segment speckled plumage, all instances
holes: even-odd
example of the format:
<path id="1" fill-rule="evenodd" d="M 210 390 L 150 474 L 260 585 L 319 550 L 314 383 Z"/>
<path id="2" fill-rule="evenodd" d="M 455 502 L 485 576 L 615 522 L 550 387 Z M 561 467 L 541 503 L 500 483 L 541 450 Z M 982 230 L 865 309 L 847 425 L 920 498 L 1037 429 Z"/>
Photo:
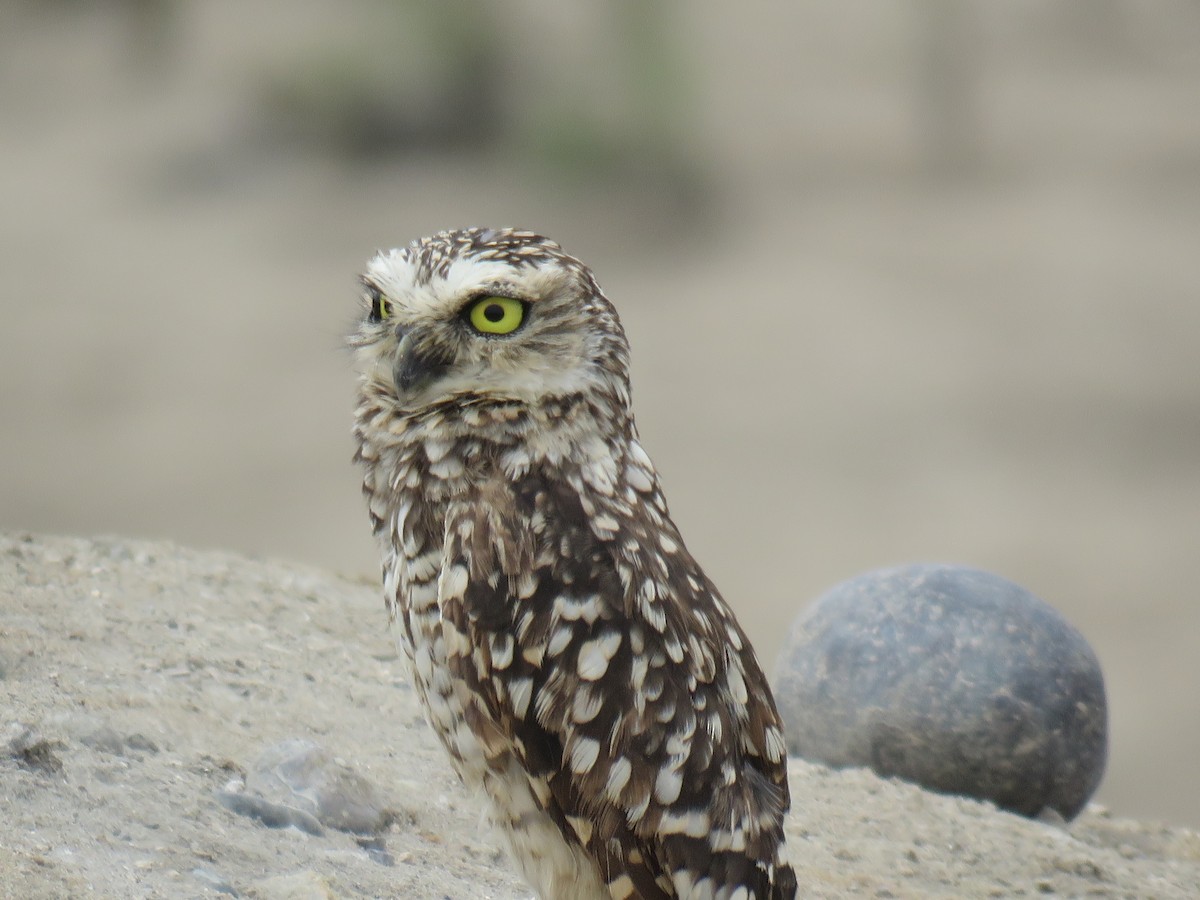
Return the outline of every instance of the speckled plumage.
<path id="1" fill-rule="evenodd" d="M 639 442 L 629 403 L 628 346 L 617 316 L 590 271 L 553 242 L 526 231 L 470 229 L 439 234 L 375 257 L 364 276 L 366 316 L 351 340 L 361 370 L 355 431 L 371 522 L 382 552 L 386 604 L 429 719 L 467 786 L 485 789 L 495 820 L 524 876 L 543 898 L 784 898 L 795 894 L 795 876 L 783 859 L 783 816 L 789 805 L 784 737 L 767 682 L 734 615 L 687 550 L 669 515 L 654 467 Z M 478 334 L 462 311 L 482 296 L 519 299 L 525 319 L 511 335 Z"/>

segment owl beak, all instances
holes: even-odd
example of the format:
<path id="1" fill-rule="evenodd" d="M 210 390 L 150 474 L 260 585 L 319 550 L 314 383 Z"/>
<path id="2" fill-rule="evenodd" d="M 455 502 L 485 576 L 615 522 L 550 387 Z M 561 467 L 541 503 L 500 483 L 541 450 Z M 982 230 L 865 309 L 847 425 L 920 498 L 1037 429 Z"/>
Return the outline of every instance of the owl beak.
<path id="1" fill-rule="evenodd" d="M 398 329 L 397 333 L 400 338 L 393 365 L 393 378 L 398 394 L 402 396 L 413 396 L 439 377 L 448 369 L 452 360 L 445 354 L 423 345 L 419 332 L 410 330 L 402 331 Z"/>

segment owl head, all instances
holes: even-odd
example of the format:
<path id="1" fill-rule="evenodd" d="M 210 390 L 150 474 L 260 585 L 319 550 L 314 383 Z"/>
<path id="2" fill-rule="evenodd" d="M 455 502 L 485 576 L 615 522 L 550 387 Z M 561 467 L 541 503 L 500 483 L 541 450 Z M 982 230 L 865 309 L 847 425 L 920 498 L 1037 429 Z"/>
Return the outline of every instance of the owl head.
<path id="1" fill-rule="evenodd" d="M 628 399 L 628 345 L 615 310 L 602 293 L 590 270 L 547 238 L 526 230 L 472 228 L 438 233 L 401 248 L 378 253 L 363 276 L 363 315 L 350 339 L 365 383 L 407 412 L 466 401 L 497 400 L 535 404 L 546 399 L 596 391 Z"/>

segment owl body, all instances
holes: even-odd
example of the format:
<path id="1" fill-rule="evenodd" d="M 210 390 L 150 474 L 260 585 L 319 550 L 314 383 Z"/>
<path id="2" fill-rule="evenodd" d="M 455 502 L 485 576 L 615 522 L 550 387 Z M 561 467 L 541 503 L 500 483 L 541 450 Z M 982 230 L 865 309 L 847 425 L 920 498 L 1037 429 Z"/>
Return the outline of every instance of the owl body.
<path id="1" fill-rule="evenodd" d="M 627 345 L 615 313 L 587 269 L 547 239 L 526 232 L 470 230 L 442 234 L 375 258 L 364 278 L 368 315 L 354 343 L 362 371 L 355 429 L 371 521 L 381 550 L 387 608 L 428 718 L 465 784 L 482 789 L 520 870 L 543 898 L 792 897 L 796 879 L 782 858 L 782 822 L 788 803 L 784 738 L 768 687 L 744 632 L 685 546 L 670 517 L 654 468 L 639 441 L 629 405 Z"/>

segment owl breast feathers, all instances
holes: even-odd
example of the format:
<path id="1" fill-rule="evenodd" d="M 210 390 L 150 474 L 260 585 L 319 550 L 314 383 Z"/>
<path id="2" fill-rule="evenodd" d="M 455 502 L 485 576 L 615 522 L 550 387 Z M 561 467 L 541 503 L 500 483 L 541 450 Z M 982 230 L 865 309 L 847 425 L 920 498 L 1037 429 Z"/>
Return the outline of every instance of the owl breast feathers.
<path id="1" fill-rule="evenodd" d="M 382 555 L 387 607 L 427 716 L 464 782 L 489 797 L 492 816 L 522 873 L 543 898 L 781 898 L 795 896 L 795 875 L 783 858 L 783 818 L 789 806 L 784 735 L 765 677 L 731 611 L 689 552 L 669 515 L 654 467 L 639 442 L 630 407 L 627 342 L 617 316 L 589 270 L 551 241 L 526 231 L 470 229 L 436 235 L 375 257 L 364 276 L 364 317 L 351 340 L 361 372 L 355 430 L 370 518 Z"/>

